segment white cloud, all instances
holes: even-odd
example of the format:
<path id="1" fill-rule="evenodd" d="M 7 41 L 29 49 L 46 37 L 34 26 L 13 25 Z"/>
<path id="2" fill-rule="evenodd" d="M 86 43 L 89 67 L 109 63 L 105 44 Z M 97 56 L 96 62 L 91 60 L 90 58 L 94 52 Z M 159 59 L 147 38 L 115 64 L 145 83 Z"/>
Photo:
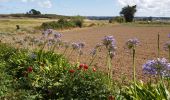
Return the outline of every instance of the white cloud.
<path id="1" fill-rule="evenodd" d="M 45 1 L 40 1 L 38 2 L 39 6 L 43 7 L 44 8 L 51 8 L 52 6 L 52 4 L 50 0 L 43 0 Z"/>
<path id="2" fill-rule="evenodd" d="M 170 16 L 170 11 L 169 13 L 170 9 L 170 5 L 169 7 L 170 3 L 170 0 L 118 0 L 121 6 L 122 7 L 128 5 L 135 5 L 136 3 L 137 7 L 137 14 L 135 15 L 140 16 Z"/>

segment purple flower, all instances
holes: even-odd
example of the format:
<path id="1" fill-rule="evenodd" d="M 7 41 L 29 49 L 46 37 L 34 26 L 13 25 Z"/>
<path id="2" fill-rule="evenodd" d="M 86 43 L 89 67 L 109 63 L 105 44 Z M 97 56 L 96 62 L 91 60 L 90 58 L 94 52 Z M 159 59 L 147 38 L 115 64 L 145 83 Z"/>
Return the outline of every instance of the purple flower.
<path id="1" fill-rule="evenodd" d="M 34 59 L 38 56 L 36 54 L 32 53 L 30 54 L 30 58 Z"/>
<path id="2" fill-rule="evenodd" d="M 115 38 L 114 40 L 113 36 L 105 36 L 103 40 L 103 45 L 105 45 L 109 53 L 111 59 L 112 58 L 115 56 L 115 52 L 117 47 L 116 48 Z"/>
<path id="3" fill-rule="evenodd" d="M 85 44 L 86 43 L 81 42 L 79 43 L 72 43 L 72 47 L 75 51 L 75 49 L 80 49 L 84 48 Z"/>
<path id="4" fill-rule="evenodd" d="M 103 40 L 103 44 L 107 47 L 110 45 L 115 45 L 115 38 L 114 40 L 113 36 L 105 36 Z"/>
<path id="5" fill-rule="evenodd" d="M 138 45 L 139 45 L 139 40 L 136 38 L 132 38 L 134 39 L 130 39 L 126 42 L 126 46 L 127 45 L 129 49 L 133 48 Z"/>
<path id="6" fill-rule="evenodd" d="M 83 42 L 82 42 L 78 43 L 78 44 L 80 48 L 84 48 L 85 47 L 85 43 Z"/>
<path id="7" fill-rule="evenodd" d="M 55 39 L 57 39 L 61 38 L 61 34 L 59 33 L 55 33 L 54 36 Z"/>
<path id="8" fill-rule="evenodd" d="M 47 36 L 53 33 L 53 29 L 47 29 L 41 33 L 45 36 Z"/>
<path id="9" fill-rule="evenodd" d="M 170 38 L 170 32 L 168 35 L 168 38 Z"/>
<path id="10" fill-rule="evenodd" d="M 169 70 L 170 72 L 170 63 L 168 63 L 168 61 L 164 58 L 158 58 L 155 60 L 148 60 L 143 66 L 143 72 L 146 74 L 154 75 L 169 76 L 170 75 Z"/>
<path id="11" fill-rule="evenodd" d="M 72 43 L 72 48 L 75 50 L 80 48 L 78 43 Z"/>
<path id="12" fill-rule="evenodd" d="M 164 49 L 166 50 L 170 50 L 170 41 L 166 42 L 164 45 Z"/>

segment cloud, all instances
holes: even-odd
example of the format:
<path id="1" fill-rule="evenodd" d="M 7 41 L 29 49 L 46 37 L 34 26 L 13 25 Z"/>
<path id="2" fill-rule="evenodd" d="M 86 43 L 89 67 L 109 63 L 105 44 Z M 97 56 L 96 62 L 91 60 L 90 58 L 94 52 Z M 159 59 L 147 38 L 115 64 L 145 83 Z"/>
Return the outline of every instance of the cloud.
<path id="1" fill-rule="evenodd" d="M 170 11 L 169 13 L 170 9 L 170 5 L 169 7 L 170 3 L 170 0 L 118 0 L 118 1 L 122 8 L 123 7 L 127 5 L 132 5 L 130 6 L 135 5 L 137 5 L 137 14 L 135 15 L 142 16 L 170 16 Z"/>
<path id="2" fill-rule="evenodd" d="M 50 0 L 43 0 L 45 1 L 38 2 L 39 6 L 45 8 L 51 8 L 52 6 L 52 4 Z"/>

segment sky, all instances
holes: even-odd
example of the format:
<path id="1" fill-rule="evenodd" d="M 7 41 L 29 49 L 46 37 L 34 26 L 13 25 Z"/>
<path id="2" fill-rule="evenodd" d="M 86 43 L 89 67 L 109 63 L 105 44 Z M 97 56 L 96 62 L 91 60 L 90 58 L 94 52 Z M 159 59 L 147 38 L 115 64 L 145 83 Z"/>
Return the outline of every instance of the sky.
<path id="1" fill-rule="evenodd" d="M 142 16 L 149 17 L 147 16 L 164 17 L 170 17 L 170 0 L 0 0 L 0 14 L 22 13 L 25 13 L 31 9 L 35 9 L 40 11 L 42 13 L 65 15 L 69 15 L 70 16 L 74 15 L 91 16 L 118 16 L 120 11 L 121 11 L 122 7 L 129 5 L 137 5 L 137 12 L 135 16 Z"/>

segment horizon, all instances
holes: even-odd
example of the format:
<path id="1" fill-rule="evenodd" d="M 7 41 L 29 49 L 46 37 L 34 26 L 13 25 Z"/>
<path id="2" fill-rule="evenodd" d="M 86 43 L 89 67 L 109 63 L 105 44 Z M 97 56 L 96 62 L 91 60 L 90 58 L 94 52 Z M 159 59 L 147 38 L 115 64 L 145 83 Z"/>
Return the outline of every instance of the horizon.
<path id="1" fill-rule="evenodd" d="M 22 14 L 27 12 L 31 9 L 35 9 L 39 11 L 43 14 L 53 14 L 69 16 L 74 16 L 78 15 L 83 16 L 99 16 L 103 17 L 112 16 L 120 16 L 119 13 L 124 6 L 131 5 L 137 5 L 137 13 L 134 15 L 137 17 L 150 17 L 148 16 L 157 17 L 170 17 L 170 7 L 167 5 L 170 5 L 170 0 L 162 1 L 160 3 L 160 0 L 106 0 L 108 1 L 100 0 L 85 0 L 87 1 L 74 0 L 70 1 L 66 0 L 0 0 L 0 5 L 1 11 L 0 9 L 0 14 L 15 14 L 22 13 Z"/>

